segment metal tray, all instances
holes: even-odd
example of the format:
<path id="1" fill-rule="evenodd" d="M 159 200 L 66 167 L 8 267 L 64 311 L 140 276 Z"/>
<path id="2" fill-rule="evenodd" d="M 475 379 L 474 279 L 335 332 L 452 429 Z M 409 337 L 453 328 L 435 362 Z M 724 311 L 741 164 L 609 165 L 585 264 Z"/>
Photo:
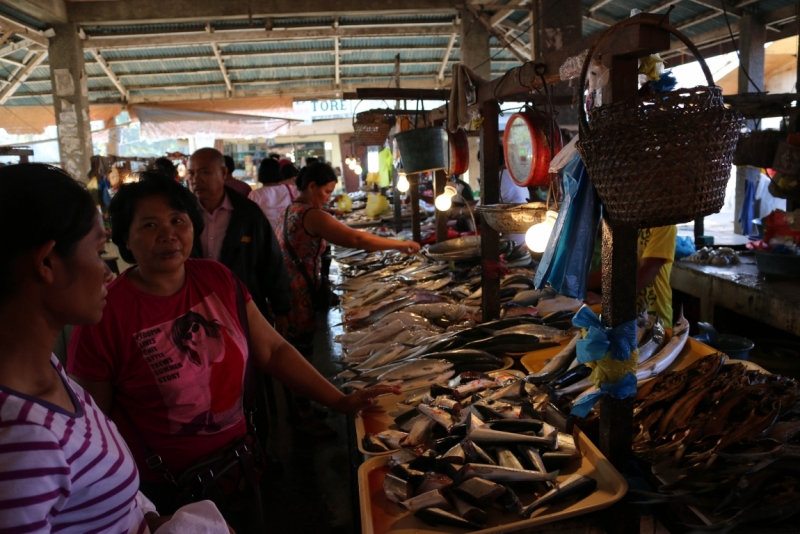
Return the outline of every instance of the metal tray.
<path id="1" fill-rule="evenodd" d="M 504 514 L 499 510 L 488 506 L 489 520 L 486 528 L 475 532 L 482 534 L 496 534 L 517 531 L 577 516 L 608 507 L 621 499 L 628 490 L 627 482 L 582 432 L 576 428 L 575 437 L 581 456 L 573 460 L 559 475 L 559 482 L 575 472 L 594 477 L 598 483 L 597 490 L 586 498 L 576 502 L 572 500 L 536 511 L 530 519 L 522 520 L 515 514 Z M 401 534 L 454 533 L 453 527 L 440 526 L 433 527 L 416 518 L 399 505 L 387 500 L 383 488 L 383 481 L 389 469 L 386 465 L 389 456 L 374 457 L 361 465 L 358 471 L 358 477 L 362 530 L 364 534 L 390 533 Z M 524 505 L 532 502 L 534 496 L 524 493 L 519 495 Z"/>
<path id="2" fill-rule="evenodd" d="M 364 449 L 362 443 L 364 435 L 368 433 L 377 433 L 387 429 L 394 423 L 394 419 L 388 414 L 397 410 L 397 403 L 402 401 L 407 397 L 405 393 L 398 395 L 386 395 L 376 398 L 376 404 L 371 408 L 364 411 L 355 417 L 355 426 L 358 450 L 363 454 L 367 456 L 382 456 L 391 454 L 392 451 L 381 453 L 371 452 Z M 504 367 L 500 369 L 486 373 L 487 375 L 491 376 L 501 371 L 515 375 L 522 378 L 526 375 L 523 372 L 510 369 L 513 364 L 513 360 L 509 357 L 504 357 Z"/>
<path id="3" fill-rule="evenodd" d="M 481 240 L 480 236 L 468 236 L 448 240 L 430 246 L 427 251 L 428 256 L 437 261 L 453 261 L 480 257 L 481 253 Z"/>

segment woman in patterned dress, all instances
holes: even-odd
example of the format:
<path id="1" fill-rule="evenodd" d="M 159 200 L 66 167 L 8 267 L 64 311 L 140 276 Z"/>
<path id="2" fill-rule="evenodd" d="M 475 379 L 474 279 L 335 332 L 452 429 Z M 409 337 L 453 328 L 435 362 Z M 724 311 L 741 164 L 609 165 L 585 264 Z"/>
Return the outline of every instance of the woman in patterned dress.
<path id="1" fill-rule="evenodd" d="M 420 247 L 418 243 L 385 238 L 352 229 L 338 221 L 321 208 L 329 202 L 338 179 L 333 169 L 325 163 L 314 163 L 303 168 L 297 178 L 298 196 L 281 214 L 276 232 L 284 257 L 291 284 L 292 308 L 289 314 L 290 329 L 287 339 L 304 356 L 310 361 L 313 354 L 313 340 L 316 324 L 313 296 L 321 287 L 320 268 L 322 255 L 328 242 L 345 247 L 374 251 L 395 249 L 407 253 L 416 253 Z M 293 412 L 299 430 L 319 438 L 332 438 L 336 436 L 335 431 L 314 417 L 312 408 L 308 399 L 296 397 Z M 305 278 L 309 278 L 314 287 L 310 287 Z"/>

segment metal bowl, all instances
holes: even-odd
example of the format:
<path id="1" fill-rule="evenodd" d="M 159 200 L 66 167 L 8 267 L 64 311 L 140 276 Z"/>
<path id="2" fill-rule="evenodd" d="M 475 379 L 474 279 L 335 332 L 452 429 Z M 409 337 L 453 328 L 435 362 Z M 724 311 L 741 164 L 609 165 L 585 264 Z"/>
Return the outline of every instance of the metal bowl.
<path id="1" fill-rule="evenodd" d="M 533 225 L 544 221 L 546 217 L 547 208 L 545 204 L 540 202 L 534 202 L 523 204 L 499 204 L 480 206 L 476 208 L 490 226 L 498 232 L 506 234 L 524 234 Z"/>
<path id="2" fill-rule="evenodd" d="M 431 258 L 437 261 L 452 261 L 469 259 L 481 256 L 481 240 L 480 236 L 468 236 L 448 240 L 432 245 L 428 248 L 427 255 Z"/>

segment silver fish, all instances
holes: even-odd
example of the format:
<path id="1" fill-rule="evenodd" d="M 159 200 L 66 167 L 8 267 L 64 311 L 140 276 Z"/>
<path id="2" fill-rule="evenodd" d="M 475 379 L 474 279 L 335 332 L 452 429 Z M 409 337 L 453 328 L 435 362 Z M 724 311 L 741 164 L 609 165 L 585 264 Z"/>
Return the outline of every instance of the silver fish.
<path id="1" fill-rule="evenodd" d="M 499 466 L 520 470 L 525 470 L 516 455 L 509 449 L 505 447 L 498 447 L 495 450 L 497 456 Z"/>
<path id="2" fill-rule="evenodd" d="M 413 488 L 410 483 L 390 473 L 387 473 L 384 480 L 384 491 L 388 500 L 399 504 L 412 498 L 413 494 Z"/>
<path id="3" fill-rule="evenodd" d="M 480 427 L 468 432 L 468 437 L 475 442 L 484 443 L 525 443 L 541 445 L 553 450 L 557 447 L 557 432 L 552 432 L 544 437 L 519 434 L 494 430 L 484 427 Z"/>
<path id="4" fill-rule="evenodd" d="M 401 502 L 402 505 L 412 512 L 416 512 L 423 509 L 432 507 L 443 508 L 450 508 L 451 506 L 449 502 L 439 490 L 433 490 Z"/>
<path id="5" fill-rule="evenodd" d="M 688 338 L 689 324 L 681 311 L 678 323 L 673 330 L 672 336 L 664 348 L 639 367 L 636 374 L 638 380 L 654 377 L 661 373 L 673 363 L 684 347 Z"/>
<path id="6" fill-rule="evenodd" d="M 543 506 L 549 505 L 560 501 L 572 495 L 585 495 L 594 491 L 597 486 L 597 481 L 584 475 L 574 474 L 563 482 L 558 484 L 551 490 L 526 507 L 520 512 L 520 516 L 524 518 L 530 517 L 533 512 Z"/>
<path id="7" fill-rule="evenodd" d="M 408 434 L 404 432 L 395 430 L 387 429 L 376 434 L 377 438 L 381 440 L 385 444 L 393 449 L 400 449 L 401 447 L 400 443 L 406 438 Z"/>
<path id="8" fill-rule="evenodd" d="M 436 424 L 436 422 L 426 416 L 422 416 L 422 418 L 416 421 L 409 433 L 403 441 L 401 446 L 408 447 L 415 447 L 423 443 L 427 440 Z"/>
<path id="9" fill-rule="evenodd" d="M 446 381 L 455 374 L 455 371 L 451 369 L 441 373 L 417 378 L 407 381 L 387 381 L 381 382 L 391 385 L 400 385 L 401 392 L 410 391 L 422 387 L 429 386 Z"/>
<path id="10" fill-rule="evenodd" d="M 534 383 L 548 381 L 553 378 L 562 371 L 575 359 L 577 342 L 581 339 L 582 335 L 580 333 L 576 333 L 568 344 L 548 362 L 539 373 L 529 375 L 529 379 Z"/>
<path id="11" fill-rule="evenodd" d="M 466 463 L 458 472 L 454 480 L 458 484 L 468 479 L 477 477 L 486 480 L 494 482 L 538 482 L 554 480 L 557 478 L 557 473 L 543 473 L 535 471 L 514 469 L 493 465 Z"/>
<path id="12" fill-rule="evenodd" d="M 419 404 L 418 410 L 437 423 L 444 427 L 449 434 L 455 424 L 455 422 L 451 414 L 441 409 L 423 404 Z"/>
<path id="13" fill-rule="evenodd" d="M 639 354 L 638 363 L 640 365 L 647 361 L 661 349 L 665 341 L 666 335 L 663 323 L 659 317 L 656 317 L 648 335 L 649 338 L 639 348 Z"/>
<path id="14" fill-rule="evenodd" d="M 405 349 L 405 345 L 393 344 L 389 344 L 386 349 L 380 351 L 373 355 L 365 361 L 358 365 L 355 369 L 360 370 L 366 370 L 385 365 L 396 360 L 400 353 Z"/>
<path id="15" fill-rule="evenodd" d="M 439 374 L 453 367 L 453 363 L 446 360 L 415 360 L 398 364 L 381 374 L 376 378 L 376 382 L 395 380 L 409 380 L 409 379 L 432 374 Z"/>
<path id="16" fill-rule="evenodd" d="M 476 379 L 460 386 L 456 388 L 454 394 L 457 400 L 460 400 L 473 393 L 485 389 L 494 388 L 498 387 L 495 381 L 490 379 Z"/>

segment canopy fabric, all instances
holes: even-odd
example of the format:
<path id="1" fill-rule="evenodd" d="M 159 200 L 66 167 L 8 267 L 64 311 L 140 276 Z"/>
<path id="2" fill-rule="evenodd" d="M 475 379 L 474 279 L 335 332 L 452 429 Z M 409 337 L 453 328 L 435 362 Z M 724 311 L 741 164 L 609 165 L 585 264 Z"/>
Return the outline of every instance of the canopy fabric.
<path id="1" fill-rule="evenodd" d="M 217 138 L 270 138 L 284 134 L 292 122 L 302 122 L 294 119 L 205 111 L 170 109 L 136 106 L 132 111 L 141 123 L 140 138 L 153 141 L 186 137 L 199 134 L 213 136 Z"/>

